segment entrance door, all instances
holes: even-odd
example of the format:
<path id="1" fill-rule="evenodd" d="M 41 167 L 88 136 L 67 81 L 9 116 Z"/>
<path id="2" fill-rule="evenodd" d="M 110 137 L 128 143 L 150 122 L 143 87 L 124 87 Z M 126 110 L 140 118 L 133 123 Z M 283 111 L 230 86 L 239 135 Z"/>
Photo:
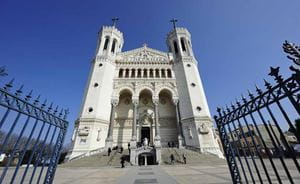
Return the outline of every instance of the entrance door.
<path id="1" fill-rule="evenodd" d="M 150 127 L 142 127 L 141 134 L 141 143 L 143 143 L 144 138 L 147 138 L 149 143 L 150 141 Z"/>

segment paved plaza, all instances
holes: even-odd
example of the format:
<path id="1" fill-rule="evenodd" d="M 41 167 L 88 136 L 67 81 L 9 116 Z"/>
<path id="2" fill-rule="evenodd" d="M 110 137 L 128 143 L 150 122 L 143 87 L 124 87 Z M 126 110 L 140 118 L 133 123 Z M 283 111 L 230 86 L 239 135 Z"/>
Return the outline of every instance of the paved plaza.
<path id="1" fill-rule="evenodd" d="M 58 168 L 54 182 L 56 184 L 94 184 L 98 183 L 113 184 L 147 184 L 151 183 L 170 184 L 215 184 L 232 183 L 228 167 L 225 160 L 221 162 L 208 162 L 184 165 L 184 164 L 173 165 L 135 166 L 127 166 L 126 168 L 114 167 L 60 167 Z M 292 177 L 295 183 L 300 183 L 300 176 L 292 160 L 286 159 L 285 161 Z M 281 179 L 283 183 L 289 183 L 287 176 L 280 162 L 277 158 L 274 162 L 279 173 Z M 264 160 L 270 176 L 273 183 L 278 183 L 278 182 L 271 166 L 265 158 Z M 259 170 L 264 182 L 268 182 L 263 169 L 259 163 L 259 160 L 256 160 Z M 256 182 L 260 183 L 253 165 L 249 163 L 253 172 Z M 251 181 L 249 173 L 247 170 L 247 176 Z M 244 177 L 241 172 L 241 176 L 244 181 Z M 246 163 L 244 163 L 244 167 L 246 167 Z"/>
<path id="2" fill-rule="evenodd" d="M 143 184 L 150 183 L 173 184 L 211 183 L 231 183 L 231 179 L 229 174 L 227 165 L 224 164 L 220 165 L 209 166 L 193 165 L 176 165 L 150 166 L 132 167 L 132 166 L 124 168 L 116 167 L 112 167 L 90 168 L 85 167 L 79 168 L 58 168 L 54 182 L 56 184 L 66 184 L 70 183 L 75 184 L 94 184 L 98 183 L 113 184 Z"/>

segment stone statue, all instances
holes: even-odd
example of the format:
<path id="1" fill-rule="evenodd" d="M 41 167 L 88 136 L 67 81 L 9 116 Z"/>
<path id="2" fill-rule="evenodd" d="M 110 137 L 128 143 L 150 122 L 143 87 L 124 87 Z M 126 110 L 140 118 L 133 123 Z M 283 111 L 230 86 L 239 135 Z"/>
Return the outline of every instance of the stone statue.
<path id="1" fill-rule="evenodd" d="M 146 149 L 148 145 L 148 139 L 147 138 L 148 137 L 144 138 L 143 144 Z"/>

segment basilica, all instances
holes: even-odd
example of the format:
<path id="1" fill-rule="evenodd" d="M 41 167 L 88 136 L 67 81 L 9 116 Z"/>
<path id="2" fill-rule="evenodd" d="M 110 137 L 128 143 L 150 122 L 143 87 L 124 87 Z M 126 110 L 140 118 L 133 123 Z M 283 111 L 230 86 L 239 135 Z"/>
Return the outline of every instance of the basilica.
<path id="1" fill-rule="evenodd" d="M 142 154 L 149 154 L 155 159 L 156 163 L 160 164 L 161 149 L 171 144 L 183 149 L 190 149 L 205 153 L 212 154 L 222 157 L 222 153 L 218 144 L 198 68 L 198 63 L 193 53 L 191 35 L 187 29 L 175 26 L 167 35 L 166 42 L 168 51 L 161 51 L 151 48 L 146 43 L 138 48 L 127 51 L 122 50 L 124 42 L 123 33 L 114 25 L 112 26 L 103 26 L 99 33 L 95 57 L 92 61 L 89 75 L 82 103 L 81 111 L 76 122 L 72 140 L 74 145 L 70 159 L 97 151 L 103 151 L 116 146 L 127 148 L 130 144 L 130 161 L 133 165 L 137 164 L 138 157 Z M 147 147 L 141 146 L 144 140 L 148 140 Z"/>

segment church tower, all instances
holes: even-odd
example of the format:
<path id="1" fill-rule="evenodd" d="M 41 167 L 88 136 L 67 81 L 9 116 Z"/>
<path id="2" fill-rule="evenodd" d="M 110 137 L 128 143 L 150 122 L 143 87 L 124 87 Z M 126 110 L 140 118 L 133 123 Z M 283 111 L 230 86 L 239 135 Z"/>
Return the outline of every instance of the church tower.
<path id="1" fill-rule="evenodd" d="M 174 62 L 173 69 L 175 74 L 179 100 L 180 121 L 182 129 L 185 145 L 190 147 L 199 148 L 201 152 L 210 152 L 221 156 L 221 154 L 219 147 L 214 134 L 212 121 L 209 110 L 204 90 L 197 65 L 198 63 L 193 52 L 191 39 L 191 35 L 186 28 L 175 27 L 176 20 L 172 20 L 174 28 L 167 36 L 167 44 L 170 52 L 172 53 Z"/>
<path id="2" fill-rule="evenodd" d="M 114 25 L 112 26 L 103 26 L 98 35 L 98 42 L 95 57 L 92 61 L 87 84 L 81 108 L 81 111 L 75 125 L 74 135 L 73 136 L 74 146 L 71 158 L 87 152 L 93 150 L 105 147 L 106 141 L 105 139 L 109 131 L 110 116 L 113 113 L 111 109 L 118 104 L 118 99 L 112 99 L 113 87 L 113 80 L 115 76 L 116 67 L 115 64 L 116 55 L 121 52 L 124 41 L 123 40 L 123 34 L 116 28 L 115 23 L 117 19 L 113 19 Z"/>

